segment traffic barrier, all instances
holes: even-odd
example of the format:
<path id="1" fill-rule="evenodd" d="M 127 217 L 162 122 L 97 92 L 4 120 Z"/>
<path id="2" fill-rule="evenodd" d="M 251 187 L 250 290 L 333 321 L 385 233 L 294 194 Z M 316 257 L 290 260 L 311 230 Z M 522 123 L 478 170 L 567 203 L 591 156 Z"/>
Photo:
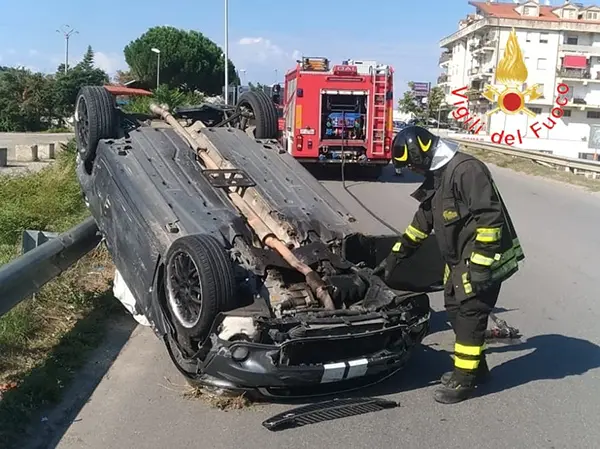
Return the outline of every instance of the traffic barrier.
<path id="1" fill-rule="evenodd" d="M 80 224 L 18 257 L 12 261 L 0 267 L 0 316 L 4 315 L 20 302 L 34 294 L 48 282 L 59 275 L 96 247 L 101 242 L 101 236 L 93 218 L 91 216 Z"/>
<path id="2" fill-rule="evenodd" d="M 552 165 L 556 167 L 560 167 L 567 171 L 577 174 L 591 174 L 594 179 L 600 175 L 600 162 L 591 160 L 571 158 L 562 156 L 551 155 L 538 151 L 519 149 L 504 145 L 500 145 L 474 141 L 461 138 L 449 138 L 448 140 L 454 141 L 462 145 L 463 147 L 490 151 L 515 157 L 523 158 L 538 162 Z"/>
<path id="3" fill-rule="evenodd" d="M 30 162 L 39 160 L 38 153 L 38 144 L 34 145 L 15 145 L 15 160 L 18 162 Z"/>

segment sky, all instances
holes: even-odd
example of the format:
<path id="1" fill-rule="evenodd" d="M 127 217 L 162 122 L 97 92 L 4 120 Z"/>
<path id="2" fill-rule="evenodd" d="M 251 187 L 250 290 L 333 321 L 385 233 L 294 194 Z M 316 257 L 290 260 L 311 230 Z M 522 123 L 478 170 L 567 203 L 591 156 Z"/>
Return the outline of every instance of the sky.
<path id="1" fill-rule="evenodd" d="M 307 0 L 286 2 L 279 0 L 229 0 L 229 56 L 237 68 L 245 70 L 241 75 L 243 81 L 270 83 L 282 80 L 285 72 L 293 67 L 298 56 L 324 56 L 334 63 L 347 59 L 375 60 L 392 65 L 395 71 L 395 93 L 404 92 L 409 81 L 435 83 L 440 71 L 438 60 L 441 53 L 438 40 L 458 30 L 458 20 L 475 10 L 466 0 L 385 0 L 373 1 L 351 0 Z M 69 62 L 73 64 L 80 60 L 89 44 L 96 53 L 95 63 L 110 74 L 127 67 L 123 54 L 123 48 L 151 27 L 165 25 L 200 31 L 220 46 L 224 45 L 224 0 L 132 0 L 128 1 L 58 0 L 47 2 L 40 0 L 0 0 L 0 65 L 21 65 L 36 71 L 53 72 L 65 59 L 65 38 L 57 31 L 67 24 L 79 32 L 70 37 Z"/>

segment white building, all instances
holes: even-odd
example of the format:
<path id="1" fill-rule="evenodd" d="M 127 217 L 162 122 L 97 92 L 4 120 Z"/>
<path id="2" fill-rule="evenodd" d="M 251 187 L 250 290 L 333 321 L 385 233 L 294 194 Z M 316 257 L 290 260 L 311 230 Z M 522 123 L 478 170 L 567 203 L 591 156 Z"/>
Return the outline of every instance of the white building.
<path id="1" fill-rule="evenodd" d="M 518 129 L 526 142 L 516 146 L 547 151 L 571 157 L 592 157 L 595 150 L 587 145 L 594 128 L 590 125 L 600 125 L 600 7 L 567 2 L 560 6 L 540 5 L 538 1 L 515 0 L 511 3 L 489 2 L 469 2 L 476 11 L 459 22 L 459 30 L 441 40 L 440 45 L 445 50 L 440 59 L 440 66 L 446 71 L 438 79 L 438 84 L 445 89 L 448 103 L 453 104 L 460 99 L 450 93 L 454 90 L 468 85 L 469 108 L 471 115 L 485 123 L 484 133 L 490 136 L 503 130 L 514 135 Z M 486 113 L 498 105 L 482 97 L 486 83 L 493 85 L 500 91 L 504 88 L 496 82 L 496 67 L 504 55 L 507 41 L 513 28 L 516 33 L 529 75 L 522 89 L 539 83 L 543 97 L 531 101 L 526 96 L 526 107 L 537 115 L 533 117 L 523 113 L 508 115 L 500 112 L 487 117 Z M 530 128 L 533 124 L 547 122 L 557 99 L 556 89 L 561 82 L 569 86 L 564 114 L 550 130 L 543 126 L 537 134 Z"/>

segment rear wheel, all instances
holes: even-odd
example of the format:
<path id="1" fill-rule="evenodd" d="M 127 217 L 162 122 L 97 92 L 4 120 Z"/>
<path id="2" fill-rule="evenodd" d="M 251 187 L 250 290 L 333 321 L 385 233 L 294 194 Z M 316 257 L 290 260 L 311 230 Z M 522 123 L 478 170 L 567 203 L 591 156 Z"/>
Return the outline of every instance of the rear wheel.
<path id="1" fill-rule="evenodd" d="M 235 111 L 244 114 L 240 122 L 241 126 L 244 130 L 250 127 L 254 127 L 254 137 L 257 139 L 275 139 L 278 135 L 278 120 L 276 107 L 273 102 L 263 91 L 258 90 L 256 91 L 249 91 L 244 93 L 240 96 Z"/>
<path id="2" fill-rule="evenodd" d="M 114 98 L 103 86 L 84 86 L 79 91 L 76 102 L 75 115 L 75 135 L 79 154 L 89 173 L 96 155 L 97 146 L 100 140 L 116 137 L 116 125 L 117 119 Z"/>
<path id="3" fill-rule="evenodd" d="M 218 313 L 235 308 L 235 286 L 233 268 L 229 258 L 225 251 L 214 237 L 207 235 L 194 235 L 180 238 L 173 243 L 167 253 L 165 271 L 165 285 L 167 306 L 172 316 L 173 323 L 179 336 L 185 339 L 203 340 L 207 336 Z"/>

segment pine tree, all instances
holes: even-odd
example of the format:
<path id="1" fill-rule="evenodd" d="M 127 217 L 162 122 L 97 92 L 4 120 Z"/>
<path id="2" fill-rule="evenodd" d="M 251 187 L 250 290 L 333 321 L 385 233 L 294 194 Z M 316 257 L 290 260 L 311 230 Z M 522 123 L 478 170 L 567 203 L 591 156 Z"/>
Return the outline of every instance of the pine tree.
<path id="1" fill-rule="evenodd" d="M 94 58 L 94 54 L 93 50 L 91 46 L 88 46 L 88 48 L 80 64 L 79 64 L 82 69 L 87 70 L 93 70 Z"/>

